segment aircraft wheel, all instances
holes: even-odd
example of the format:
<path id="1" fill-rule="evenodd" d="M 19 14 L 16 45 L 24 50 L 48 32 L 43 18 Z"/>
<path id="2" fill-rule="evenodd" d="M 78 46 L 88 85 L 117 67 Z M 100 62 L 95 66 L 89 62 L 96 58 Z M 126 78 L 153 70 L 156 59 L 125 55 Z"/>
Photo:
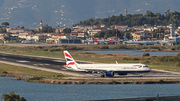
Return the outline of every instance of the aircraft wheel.
<path id="1" fill-rule="evenodd" d="M 105 75 L 101 75 L 101 77 L 105 77 Z"/>

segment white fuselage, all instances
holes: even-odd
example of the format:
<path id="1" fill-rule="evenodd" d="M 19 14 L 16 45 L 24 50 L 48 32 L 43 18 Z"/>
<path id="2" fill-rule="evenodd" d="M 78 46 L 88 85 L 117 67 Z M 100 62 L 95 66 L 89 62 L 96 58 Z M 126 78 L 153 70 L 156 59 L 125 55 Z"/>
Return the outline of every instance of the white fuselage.
<path id="1" fill-rule="evenodd" d="M 156 43 L 152 41 L 124 41 L 125 44 L 131 44 L 144 45 L 154 45 Z"/>
<path id="2" fill-rule="evenodd" d="M 122 72 L 126 73 L 139 72 L 149 72 L 151 71 L 151 67 L 150 69 L 147 65 L 143 64 L 76 64 L 76 66 L 74 69 L 71 65 L 70 68 L 68 65 L 67 69 L 72 69 L 78 71 L 112 71 L 116 73 L 120 73 Z"/>

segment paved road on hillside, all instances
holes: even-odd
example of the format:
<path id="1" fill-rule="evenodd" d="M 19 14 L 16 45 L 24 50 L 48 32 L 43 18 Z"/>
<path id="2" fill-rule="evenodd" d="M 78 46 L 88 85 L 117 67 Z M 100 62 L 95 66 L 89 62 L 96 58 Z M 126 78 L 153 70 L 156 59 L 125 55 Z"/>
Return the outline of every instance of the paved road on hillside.
<path id="1" fill-rule="evenodd" d="M 35 56 L 30 56 L 20 55 L 12 54 L 0 53 L 0 61 L 5 61 L 11 63 L 21 64 L 31 66 L 36 68 L 36 67 L 40 68 L 44 68 L 60 71 L 64 71 L 64 72 L 68 71 L 69 72 L 81 74 L 91 77 L 95 78 L 99 78 L 101 76 L 98 74 L 84 73 L 72 71 L 69 71 L 63 68 L 62 69 L 62 65 L 65 65 L 65 59 L 54 58 L 50 58 Z M 180 73 L 176 73 L 170 72 L 158 71 L 154 70 L 148 73 L 144 73 L 143 75 L 144 77 L 153 78 L 161 78 L 174 77 L 172 78 L 176 77 L 180 77 Z M 139 78 L 139 74 L 129 74 L 125 76 L 120 75 L 122 76 L 117 75 L 113 78 Z M 86 62 L 82 62 L 76 61 L 79 63 L 84 63 Z"/>

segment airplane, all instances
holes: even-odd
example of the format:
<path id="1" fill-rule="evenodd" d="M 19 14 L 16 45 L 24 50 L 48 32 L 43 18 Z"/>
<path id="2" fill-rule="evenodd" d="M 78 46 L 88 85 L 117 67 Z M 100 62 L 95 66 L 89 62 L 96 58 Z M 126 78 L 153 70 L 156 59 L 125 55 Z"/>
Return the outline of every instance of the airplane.
<path id="1" fill-rule="evenodd" d="M 159 44 L 163 46 L 166 45 L 175 45 L 176 43 L 176 37 L 171 37 L 167 38 L 164 38 L 164 40 L 157 40 L 157 43 L 161 43 Z"/>
<path id="2" fill-rule="evenodd" d="M 24 41 L 26 40 L 24 40 L 20 43 L 24 44 L 28 44 L 36 42 L 35 41 L 29 40 Z"/>
<path id="3" fill-rule="evenodd" d="M 89 39 L 90 38 L 86 35 L 85 34 L 86 40 L 84 40 L 85 45 L 86 43 L 89 44 L 93 44 L 95 42 L 93 40 Z"/>
<path id="4" fill-rule="evenodd" d="M 123 35 L 124 42 L 122 43 L 126 44 L 130 44 L 143 45 L 152 45 L 157 44 L 155 42 L 151 41 L 130 41 L 124 36 Z"/>
<path id="5" fill-rule="evenodd" d="M 91 36 L 94 42 L 98 44 L 116 44 L 121 42 L 117 40 L 105 40 L 107 39 L 102 40 L 98 40 L 93 36 Z"/>
<path id="6" fill-rule="evenodd" d="M 98 73 L 102 76 L 100 77 L 114 77 L 115 74 L 122 75 L 127 75 L 127 73 L 137 73 L 150 72 L 151 70 L 152 69 L 145 64 L 138 63 L 134 64 L 129 63 L 123 64 L 118 64 L 117 62 L 114 64 L 78 64 L 73 58 L 68 51 L 64 50 L 64 52 L 63 50 L 66 62 L 66 65 L 63 65 L 62 67 L 68 70 L 70 70 L 82 72 Z"/>

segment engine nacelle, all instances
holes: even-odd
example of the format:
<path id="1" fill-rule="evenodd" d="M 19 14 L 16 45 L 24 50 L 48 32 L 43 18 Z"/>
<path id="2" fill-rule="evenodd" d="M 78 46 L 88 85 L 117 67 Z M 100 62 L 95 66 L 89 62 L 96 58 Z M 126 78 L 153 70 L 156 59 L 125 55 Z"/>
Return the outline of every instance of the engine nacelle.
<path id="1" fill-rule="evenodd" d="M 111 71 L 107 71 L 106 73 L 106 77 L 107 76 L 113 77 L 115 74 L 115 72 Z"/>

